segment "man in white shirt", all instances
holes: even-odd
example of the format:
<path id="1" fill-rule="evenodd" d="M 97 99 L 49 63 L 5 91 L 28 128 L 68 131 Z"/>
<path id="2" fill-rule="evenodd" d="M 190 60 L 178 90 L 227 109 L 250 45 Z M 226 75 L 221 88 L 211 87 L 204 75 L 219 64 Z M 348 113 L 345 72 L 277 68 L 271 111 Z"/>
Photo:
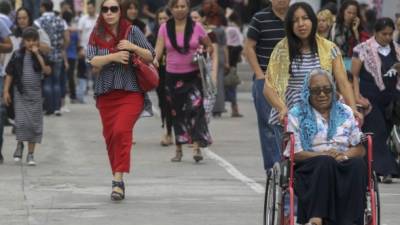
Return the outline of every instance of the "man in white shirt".
<path id="1" fill-rule="evenodd" d="M 82 16 L 79 20 L 78 25 L 78 29 L 80 32 L 80 38 L 81 36 L 80 44 L 84 49 L 85 51 L 89 41 L 90 35 L 96 23 L 97 19 L 96 11 L 94 2 L 90 1 L 87 4 L 87 13 L 89 14 Z"/>
<path id="2" fill-rule="evenodd" d="M 87 46 L 90 38 L 91 33 L 96 24 L 98 16 L 96 14 L 95 1 L 88 1 L 86 9 L 87 9 L 87 15 L 82 16 L 79 20 L 78 25 L 78 29 L 80 32 L 80 41 L 79 45 L 81 49 L 79 53 L 78 66 L 78 86 L 76 90 L 77 98 L 80 103 L 85 103 L 85 100 L 84 100 L 88 84 L 88 78 L 90 75 L 90 70 L 89 65 L 85 62 L 85 58 Z M 93 80 L 93 86 L 94 84 L 94 78 Z"/>

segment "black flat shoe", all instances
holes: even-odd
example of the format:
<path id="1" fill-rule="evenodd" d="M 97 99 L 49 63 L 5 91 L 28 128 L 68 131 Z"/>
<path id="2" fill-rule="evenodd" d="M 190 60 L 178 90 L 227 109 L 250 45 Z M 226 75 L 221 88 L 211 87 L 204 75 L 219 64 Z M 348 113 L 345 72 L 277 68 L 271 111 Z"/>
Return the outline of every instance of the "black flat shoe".
<path id="1" fill-rule="evenodd" d="M 392 176 L 390 175 L 386 175 L 388 176 L 384 176 L 382 179 L 382 183 L 389 184 L 393 182 L 392 180 Z"/>
<path id="2" fill-rule="evenodd" d="M 203 157 L 200 149 L 195 150 L 196 153 L 193 155 L 193 158 L 195 161 L 197 163 L 203 160 L 204 159 Z"/>
<path id="3" fill-rule="evenodd" d="M 125 197 L 125 186 L 123 181 L 112 181 L 112 188 L 114 189 L 116 187 L 120 188 L 123 192 L 121 193 L 113 190 L 110 197 L 112 201 L 120 201 L 124 199 Z"/>

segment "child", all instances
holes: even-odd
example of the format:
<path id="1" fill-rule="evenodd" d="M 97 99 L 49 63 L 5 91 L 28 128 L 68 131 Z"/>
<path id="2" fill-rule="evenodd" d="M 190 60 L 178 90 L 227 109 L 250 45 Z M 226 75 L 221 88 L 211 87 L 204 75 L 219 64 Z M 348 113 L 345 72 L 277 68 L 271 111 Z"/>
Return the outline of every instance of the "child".
<path id="1" fill-rule="evenodd" d="M 20 161 L 23 154 L 23 141 L 28 142 L 28 150 L 27 161 L 28 165 L 36 165 L 33 155 L 36 143 L 41 143 L 42 137 L 43 120 L 42 101 L 42 90 L 41 86 L 42 74 L 50 75 L 51 69 L 49 65 L 45 62 L 44 58 L 39 51 L 39 32 L 33 27 L 28 27 L 24 29 L 22 36 L 22 47 L 13 53 L 11 59 L 6 68 L 6 75 L 3 93 L 5 104 L 9 105 L 11 101 L 10 91 L 11 85 L 15 85 L 14 92 L 14 98 L 16 137 L 18 142 L 14 157 L 15 161 Z"/>

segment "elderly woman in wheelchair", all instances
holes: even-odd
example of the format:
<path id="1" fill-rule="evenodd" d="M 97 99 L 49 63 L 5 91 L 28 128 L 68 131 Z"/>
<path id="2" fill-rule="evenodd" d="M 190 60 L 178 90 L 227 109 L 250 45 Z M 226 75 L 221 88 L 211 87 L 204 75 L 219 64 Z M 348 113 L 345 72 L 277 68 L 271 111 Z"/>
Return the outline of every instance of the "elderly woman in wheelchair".
<path id="1" fill-rule="evenodd" d="M 367 183 L 367 166 L 363 158 L 365 150 L 361 142 L 362 134 L 359 129 L 351 108 L 338 101 L 334 82 L 330 73 L 319 69 L 312 71 L 307 77 L 301 93 L 301 101 L 289 111 L 287 131 L 292 133 L 295 139 L 294 148 L 295 169 L 294 176 L 295 182 L 294 186 L 298 201 L 297 222 L 301 224 L 322 225 L 344 225 L 363 224 L 363 216 L 365 205 L 365 195 Z M 289 158 L 290 149 L 289 144 L 283 154 Z"/>

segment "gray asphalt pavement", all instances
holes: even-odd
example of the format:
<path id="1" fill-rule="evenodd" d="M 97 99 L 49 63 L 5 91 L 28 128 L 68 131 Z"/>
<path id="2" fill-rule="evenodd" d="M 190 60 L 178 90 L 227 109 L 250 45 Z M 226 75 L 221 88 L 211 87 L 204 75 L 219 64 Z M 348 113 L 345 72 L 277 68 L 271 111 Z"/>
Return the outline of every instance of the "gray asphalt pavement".
<path id="1" fill-rule="evenodd" d="M 137 144 L 133 147 L 132 162 L 132 171 L 126 178 L 127 185 L 126 200 L 120 203 L 111 202 L 109 196 L 111 189 L 111 177 L 98 112 L 93 104 L 79 105 L 67 105 L 71 111 L 60 117 L 45 117 L 43 144 L 38 147 L 35 157 L 38 164 L 35 168 L 13 162 L 12 157 L 16 142 L 10 128 L 6 127 L 3 151 L 5 156 L 5 163 L 0 166 L 0 225 L 110 225 L 232 225 L 258 225 L 262 223 L 264 175 L 258 137 L 256 117 L 250 94 L 246 92 L 239 95 L 239 102 L 244 118 L 230 118 L 228 113 L 217 119 L 212 120 L 210 128 L 215 142 L 205 153 L 205 160 L 198 165 L 193 162 L 191 148 L 184 147 L 184 157 L 182 163 L 171 163 L 170 159 L 174 153 L 174 147 L 160 147 L 159 142 L 162 132 L 159 116 L 140 119 L 135 130 L 135 140 Z M 380 185 L 382 202 L 382 224 L 397 225 L 400 220 L 400 182 L 396 179 L 393 185 Z"/>

